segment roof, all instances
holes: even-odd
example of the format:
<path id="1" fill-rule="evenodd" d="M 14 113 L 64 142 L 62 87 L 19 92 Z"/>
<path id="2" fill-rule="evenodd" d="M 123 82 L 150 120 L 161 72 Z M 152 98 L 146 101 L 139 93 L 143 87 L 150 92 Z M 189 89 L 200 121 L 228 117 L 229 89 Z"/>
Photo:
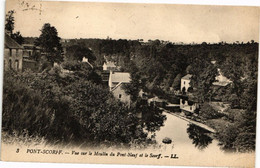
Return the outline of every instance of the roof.
<path id="1" fill-rule="evenodd" d="M 35 60 L 23 59 L 24 62 L 31 62 L 36 63 L 36 61 Z"/>
<path id="2" fill-rule="evenodd" d="M 119 82 L 124 83 L 130 83 L 131 79 L 130 78 L 130 73 L 124 72 L 114 72 L 110 74 L 111 76 L 111 82 L 114 83 L 121 83 Z"/>
<path id="3" fill-rule="evenodd" d="M 89 64 L 88 58 L 84 57 L 82 58 L 82 62 L 84 62 L 88 64 L 92 69 L 93 67 L 93 66 L 90 62 Z"/>
<path id="4" fill-rule="evenodd" d="M 5 32 L 5 41 L 4 45 L 5 43 L 5 48 L 13 48 L 18 49 L 22 49 L 24 48 L 20 45 L 7 34 Z"/>
<path id="5" fill-rule="evenodd" d="M 189 80 L 191 79 L 192 75 L 190 74 L 188 74 L 183 77 L 182 78 L 182 79 Z"/>
<path id="6" fill-rule="evenodd" d="M 217 75 L 215 79 L 216 79 L 216 82 L 213 83 L 213 85 L 220 86 L 226 86 L 231 83 L 232 83 L 232 81 L 223 75 L 220 69 L 218 67 L 217 71 L 218 70 L 219 75 Z"/>
<path id="7" fill-rule="evenodd" d="M 216 86 L 226 86 L 232 82 L 219 81 L 211 83 Z"/>
<path id="8" fill-rule="evenodd" d="M 24 37 L 24 44 L 29 44 L 34 45 L 34 43 L 37 38 L 35 37 Z"/>
<path id="9" fill-rule="evenodd" d="M 113 62 L 109 61 L 110 62 L 105 62 L 104 65 L 106 65 L 108 67 L 116 67 L 116 66 Z"/>
<path id="10" fill-rule="evenodd" d="M 157 97 L 154 97 L 147 100 L 151 101 L 160 102 L 164 102 L 166 100 L 161 99 L 156 96 Z"/>
<path id="11" fill-rule="evenodd" d="M 33 44 L 22 44 L 23 48 L 26 49 L 38 50 L 42 49 L 40 47 L 36 46 Z"/>
<path id="12" fill-rule="evenodd" d="M 23 47 L 34 47 L 34 44 L 22 44 Z"/>
<path id="13" fill-rule="evenodd" d="M 111 91 L 113 91 L 120 86 L 124 84 L 124 83 L 121 82 L 119 83 L 114 87 L 113 87 Z"/>
<path id="14" fill-rule="evenodd" d="M 211 62 L 213 65 L 216 64 L 216 60 L 212 60 Z"/>

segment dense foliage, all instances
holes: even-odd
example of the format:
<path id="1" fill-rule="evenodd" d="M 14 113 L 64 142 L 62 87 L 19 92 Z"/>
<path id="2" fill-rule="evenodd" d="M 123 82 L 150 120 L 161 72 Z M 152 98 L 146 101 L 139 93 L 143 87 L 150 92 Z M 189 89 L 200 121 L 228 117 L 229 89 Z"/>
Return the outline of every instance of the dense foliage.
<path id="1" fill-rule="evenodd" d="M 42 28 L 41 31 L 40 37 L 36 39 L 35 44 L 37 46 L 41 47 L 42 52 L 46 55 L 47 60 L 51 62 L 51 63 L 56 62 L 61 62 L 63 59 L 63 54 L 62 56 L 63 50 L 60 41 L 61 38 L 58 35 L 57 29 L 53 26 L 52 27 L 49 23 L 45 23 Z"/>
<path id="2" fill-rule="evenodd" d="M 138 124 L 138 120 L 134 111 L 115 99 L 107 90 L 91 81 L 91 79 L 87 80 L 83 78 L 74 77 L 73 75 L 62 75 L 58 68 L 55 68 L 50 71 L 37 74 L 30 72 L 19 73 L 9 72 L 5 72 L 4 83 L 3 121 L 3 130 L 11 135 L 14 131 L 22 134 L 25 129 L 31 135 L 43 137 L 51 143 L 83 143 L 95 145 L 102 143 L 109 145 L 123 144 L 128 145 L 135 140 L 145 141 L 147 135 Z"/>
<path id="3" fill-rule="evenodd" d="M 80 44 L 77 44 L 66 47 L 66 57 L 69 61 L 70 60 L 82 61 L 83 57 L 89 58 L 87 59 L 91 62 L 95 61 L 95 56 L 94 56 L 92 51 L 82 43 L 78 43 Z"/>
<path id="4" fill-rule="evenodd" d="M 181 77 L 187 74 L 192 74 L 191 88 L 188 92 L 192 92 L 193 100 L 205 105 L 201 106 L 200 117 L 204 119 L 217 119 L 224 120 L 223 116 L 206 104 L 211 101 L 221 101 L 230 104 L 232 109 L 244 109 L 243 117 L 238 120 L 226 120 L 231 123 L 219 130 L 218 139 L 228 148 L 235 148 L 239 151 L 253 150 L 255 142 L 256 108 L 257 78 L 258 52 L 258 44 L 253 41 L 246 43 L 240 43 L 228 44 L 224 42 L 216 44 L 209 44 L 205 43 L 190 45 L 176 45 L 172 43 L 157 40 L 144 43 L 140 41 L 113 40 L 108 39 L 106 40 L 95 41 L 99 44 L 96 51 L 98 59 L 102 59 L 103 55 L 109 56 L 113 60 L 125 70 L 131 73 L 132 82 L 126 89 L 131 95 L 134 101 L 139 90 L 142 89 L 146 91 L 162 97 L 172 92 L 169 90 L 180 90 L 180 81 Z M 220 74 L 217 69 L 220 69 L 222 74 L 233 82 L 225 87 L 217 87 L 212 85 L 216 81 L 215 77 Z M 238 128 L 234 132 L 233 127 Z M 84 43 L 84 38 L 80 40 Z M 90 47 L 95 50 L 95 47 Z"/>
<path id="5" fill-rule="evenodd" d="M 201 118 L 206 119 L 214 119 L 219 118 L 223 116 L 224 115 L 218 112 L 208 103 L 204 102 L 201 107 L 201 109 L 199 113 Z"/>
<path id="6" fill-rule="evenodd" d="M 13 31 L 14 29 L 14 25 L 15 21 L 14 17 L 15 11 L 13 10 L 11 10 L 7 12 L 5 19 L 5 31 L 10 33 L 11 38 L 15 40 L 17 43 L 21 45 L 22 43 L 23 45 L 24 39 L 20 32 L 18 31 L 14 33 Z"/>
<path id="7" fill-rule="evenodd" d="M 10 10 L 10 12 L 9 10 L 5 17 L 5 30 L 10 32 L 12 35 L 14 28 L 14 23 L 15 19 L 14 21 L 14 16 L 13 16 L 15 12 L 14 10 Z"/>

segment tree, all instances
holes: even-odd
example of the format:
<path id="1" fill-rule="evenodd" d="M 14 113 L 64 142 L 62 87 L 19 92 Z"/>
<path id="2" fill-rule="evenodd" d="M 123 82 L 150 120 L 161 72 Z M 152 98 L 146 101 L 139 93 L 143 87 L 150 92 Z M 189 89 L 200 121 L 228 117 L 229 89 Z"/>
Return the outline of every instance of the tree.
<path id="1" fill-rule="evenodd" d="M 223 116 L 222 114 L 217 112 L 209 103 L 204 102 L 201 107 L 200 112 L 200 116 L 204 119 L 214 119 L 219 118 Z"/>
<path id="2" fill-rule="evenodd" d="M 190 64 L 188 67 L 187 65 L 186 72 L 187 74 L 191 73 L 192 66 Z"/>
<path id="3" fill-rule="evenodd" d="M 21 45 L 22 43 L 23 45 L 24 39 L 20 33 L 20 31 L 17 31 L 17 32 L 11 35 L 11 36 L 15 41 Z"/>
<path id="4" fill-rule="evenodd" d="M 132 63 L 132 69 L 130 69 L 130 74 L 131 82 L 128 84 L 123 85 L 123 88 L 128 95 L 130 95 L 131 99 L 132 103 L 133 102 L 137 101 L 137 99 L 139 95 L 139 93 L 142 88 L 141 89 L 142 85 L 141 78 L 139 71 L 138 73 L 138 68 L 136 67 L 134 63 L 130 62 Z"/>
<path id="5" fill-rule="evenodd" d="M 213 139 L 207 135 L 208 131 L 204 130 L 204 129 L 197 126 L 193 124 L 189 124 L 189 127 L 187 128 L 187 132 L 189 136 L 189 137 L 192 141 L 192 142 L 195 146 L 196 147 L 201 150 L 205 149 L 209 144 L 211 144 Z"/>
<path id="6" fill-rule="evenodd" d="M 84 57 L 88 58 L 90 62 L 91 61 L 97 60 L 96 59 L 96 58 L 91 50 L 82 43 L 78 44 L 77 44 L 67 47 L 66 50 L 66 57 L 71 60 L 81 61 L 83 58 Z"/>
<path id="7" fill-rule="evenodd" d="M 97 84 L 100 84 L 102 81 L 101 76 L 97 74 L 93 68 L 88 64 L 83 62 L 71 61 L 65 61 L 62 63 L 62 67 L 67 70 L 72 71 L 74 72 L 71 74 L 67 74 L 71 79 L 68 80 L 70 81 L 74 81 L 78 80 L 82 78 L 83 79 L 87 79 L 85 80 L 91 81 Z"/>
<path id="8" fill-rule="evenodd" d="M 212 64 L 211 64 L 209 60 L 207 60 L 200 58 L 196 58 L 194 61 L 191 71 L 192 72 L 191 85 L 192 89 L 193 87 L 193 92 L 194 96 L 197 100 L 196 101 L 200 103 L 202 103 L 205 101 L 210 101 L 213 93 L 212 92 L 212 85 L 215 80 L 217 73 L 217 68 Z"/>
<path id="9" fill-rule="evenodd" d="M 174 89 L 175 90 L 179 90 L 180 89 L 180 85 L 182 76 L 181 74 L 178 74 L 174 79 L 172 86 Z"/>
<path id="10" fill-rule="evenodd" d="M 49 23 L 45 23 L 41 30 L 41 35 L 36 39 L 35 44 L 36 46 L 40 46 L 42 49 L 42 50 L 49 62 L 53 63 L 55 62 L 59 62 L 63 61 L 62 51 L 63 53 L 62 47 L 60 42 L 61 38 L 58 35 L 57 29 L 53 26 L 52 27 Z"/>
<path id="11" fill-rule="evenodd" d="M 5 73 L 4 100 L 5 104 L 3 108 L 3 115 L 5 118 L 3 121 L 3 129 L 10 134 L 17 131 L 19 135 L 23 133 L 23 130 L 27 130 L 30 135 L 44 137 L 50 143 L 68 143 L 72 144 L 77 143 L 91 143 L 91 145 L 99 145 L 103 143 L 107 145 L 130 145 L 137 140 L 146 140 L 147 135 L 142 128 L 135 114 L 136 110 L 130 108 L 123 103 L 115 99 L 109 90 L 99 85 L 84 77 L 73 79 L 69 76 L 63 76 L 60 71 L 49 72 L 45 71 L 39 74 L 32 73 L 28 71 L 20 73 L 12 72 Z M 156 119 L 155 122 L 164 123 L 160 120 Z M 85 68 L 81 66 L 79 68 Z M 154 127 L 158 126 L 154 124 Z"/>
<path id="12" fill-rule="evenodd" d="M 14 21 L 14 16 L 13 16 L 15 12 L 14 10 L 10 10 L 6 15 L 5 22 L 5 28 L 6 32 L 10 33 L 11 38 L 15 40 L 15 41 L 21 45 L 24 41 L 24 39 L 21 34 L 20 31 L 18 31 L 15 33 L 13 33 L 15 20 Z"/>
<path id="13" fill-rule="evenodd" d="M 11 33 L 12 35 L 14 28 L 14 16 L 13 16 L 15 12 L 14 10 L 10 10 L 6 15 L 5 20 L 5 30 Z"/>
<path id="14" fill-rule="evenodd" d="M 191 87 L 190 86 L 187 90 L 187 92 L 193 93 L 191 92 L 193 92 L 193 88 Z"/>

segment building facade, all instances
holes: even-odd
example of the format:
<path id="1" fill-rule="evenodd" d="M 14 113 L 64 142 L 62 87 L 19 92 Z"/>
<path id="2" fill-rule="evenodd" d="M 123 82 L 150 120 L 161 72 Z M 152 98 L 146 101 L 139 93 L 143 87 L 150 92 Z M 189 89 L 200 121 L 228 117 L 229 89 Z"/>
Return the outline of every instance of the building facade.
<path id="1" fill-rule="evenodd" d="M 32 44 L 24 44 L 22 45 L 23 47 L 23 58 L 30 59 L 33 57 L 35 57 L 36 54 L 40 55 L 40 48 L 35 46 Z"/>
<path id="2" fill-rule="evenodd" d="M 198 108 L 198 104 L 184 99 L 180 99 L 180 108 L 182 111 L 191 112 L 189 113 L 194 113 L 197 108 Z"/>
<path id="3" fill-rule="evenodd" d="M 22 71 L 23 63 L 23 47 L 20 45 L 7 34 L 5 34 L 4 51 L 4 69 L 7 70 L 11 70 Z"/>
<path id="4" fill-rule="evenodd" d="M 185 93 L 189 91 L 187 90 L 191 87 L 190 83 L 192 75 L 188 74 L 187 75 L 181 78 L 181 89 L 180 87 L 181 91 L 181 92 L 185 92 Z"/>
<path id="5" fill-rule="evenodd" d="M 130 74 L 125 72 L 116 72 L 110 71 L 109 80 L 108 84 L 109 86 L 110 91 L 113 93 L 114 97 L 130 106 L 131 101 L 130 97 L 131 96 L 127 94 L 123 88 L 123 85 L 131 83 L 130 82 Z"/>
<path id="6" fill-rule="evenodd" d="M 232 81 L 223 75 L 220 69 L 218 67 L 217 71 L 218 69 L 218 74 L 215 79 L 217 81 L 213 82 L 213 85 L 218 86 L 226 86 L 231 83 L 232 83 Z"/>
<path id="7" fill-rule="evenodd" d="M 122 102 L 126 103 L 129 107 L 131 102 L 130 95 L 126 94 L 125 90 L 123 88 L 124 83 L 120 83 L 120 84 L 113 88 L 111 91 L 113 94 L 115 98 L 116 98 Z"/>

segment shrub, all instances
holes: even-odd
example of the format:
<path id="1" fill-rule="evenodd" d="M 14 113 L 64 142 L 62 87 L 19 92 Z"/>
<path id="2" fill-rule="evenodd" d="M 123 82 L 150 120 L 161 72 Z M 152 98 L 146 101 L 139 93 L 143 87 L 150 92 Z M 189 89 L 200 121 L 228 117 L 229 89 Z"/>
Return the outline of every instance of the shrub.
<path id="1" fill-rule="evenodd" d="M 200 111 L 200 113 L 199 113 L 202 118 L 207 119 L 214 119 L 219 118 L 223 116 L 224 115 L 220 113 L 215 110 L 209 103 L 205 102 L 206 103 L 202 104 Z"/>

